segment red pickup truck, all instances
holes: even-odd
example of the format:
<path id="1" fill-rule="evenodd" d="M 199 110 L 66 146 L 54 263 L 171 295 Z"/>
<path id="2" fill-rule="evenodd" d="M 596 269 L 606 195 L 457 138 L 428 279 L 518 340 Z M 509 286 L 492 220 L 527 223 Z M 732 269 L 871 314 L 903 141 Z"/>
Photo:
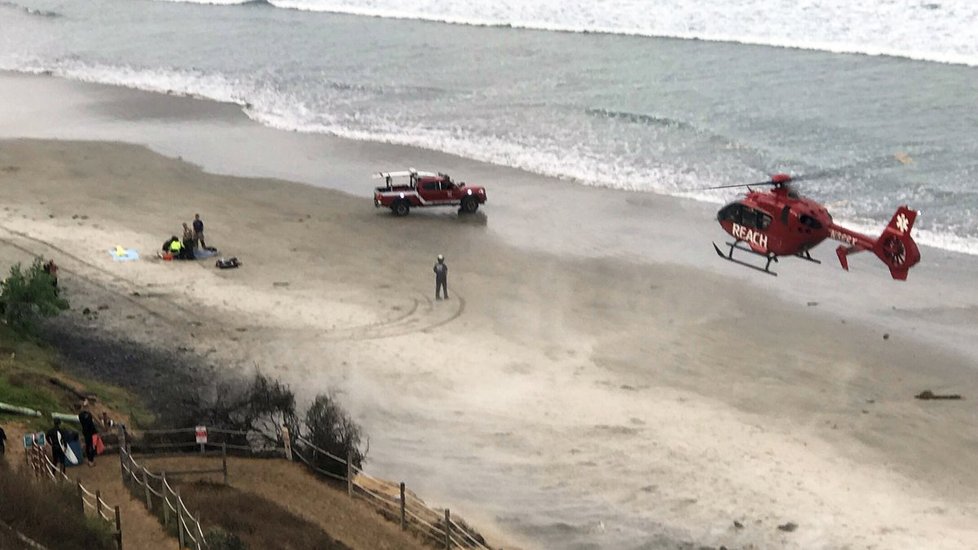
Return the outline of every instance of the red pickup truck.
<path id="1" fill-rule="evenodd" d="M 421 171 L 410 169 L 406 171 L 377 173 L 373 177 L 385 179 L 386 185 L 375 189 L 374 197 L 375 207 L 389 207 L 396 216 L 406 216 L 412 207 L 451 206 L 459 206 L 459 213 L 475 213 L 480 205 L 486 203 L 486 190 L 479 186 L 467 185 L 463 182 L 456 184 L 447 174 Z"/>

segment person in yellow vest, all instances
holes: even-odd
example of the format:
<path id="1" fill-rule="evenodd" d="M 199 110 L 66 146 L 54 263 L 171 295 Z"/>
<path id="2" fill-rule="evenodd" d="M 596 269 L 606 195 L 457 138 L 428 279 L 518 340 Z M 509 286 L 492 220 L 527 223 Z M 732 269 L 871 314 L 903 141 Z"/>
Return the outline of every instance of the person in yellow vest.
<path id="1" fill-rule="evenodd" d="M 183 249 L 183 245 L 175 235 L 171 241 L 169 247 L 169 251 L 174 259 L 177 259 L 181 257 Z"/>

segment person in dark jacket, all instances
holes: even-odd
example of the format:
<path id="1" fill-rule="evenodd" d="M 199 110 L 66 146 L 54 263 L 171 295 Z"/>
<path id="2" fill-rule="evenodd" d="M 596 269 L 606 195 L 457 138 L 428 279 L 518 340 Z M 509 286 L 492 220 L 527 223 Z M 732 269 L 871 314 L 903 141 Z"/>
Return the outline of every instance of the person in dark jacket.
<path id="1" fill-rule="evenodd" d="M 437 261 L 433 268 L 436 280 L 436 300 L 442 299 L 441 294 L 442 292 L 444 295 L 444 299 L 448 299 L 447 280 L 448 268 L 444 261 L 443 255 L 438 254 Z"/>
<path id="2" fill-rule="evenodd" d="M 46 432 L 46 437 L 47 443 L 52 447 L 52 461 L 57 468 L 63 473 L 65 472 L 67 459 L 64 449 L 67 444 L 67 434 L 61 427 L 61 419 L 55 418 L 53 424 L 53 428 Z"/>
<path id="3" fill-rule="evenodd" d="M 192 223 L 195 239 L 201 248 L 205 249 L 207 248 L 206 243 L 204 237 L 204 225 L 201 219 L 199 214 L 196 214 Z"/>
<path id="4" fill-rule="evenodd" d="M 96 449 L 93 440 L 94 436 L 98 433 L 93 415 L 87 409 L 87 400 L 78 415 L 84 440 L 85 453 L 89 466 L 94 466 L 94 462 L 96 454 Z"/>

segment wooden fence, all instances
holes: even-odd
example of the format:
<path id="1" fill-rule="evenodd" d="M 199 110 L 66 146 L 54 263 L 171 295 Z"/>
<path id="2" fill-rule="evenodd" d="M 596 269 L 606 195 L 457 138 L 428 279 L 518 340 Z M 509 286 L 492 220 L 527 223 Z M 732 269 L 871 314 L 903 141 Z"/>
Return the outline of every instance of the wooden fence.
<path id="1" fill-rule="evenodd" d="M 84 514 L 87 509 L 95 513 L 96 517 L 106 522 L 114 527 L 113 535 L 116 541 L 118 550 L 123 550 L 121 518 L 119 506 L 109 506 L 101 497 L 101 493 L 98 489 L 93 493 L 86 488 L 79 481 L 75 481 L 79 503 L 80 512 Z M 37 477 L 51 480 L 57 483 L 72 483 L 69 477 L 56 466 L 42 447 L 34 443 L 27 451 L 27 462 Z"/>
<path id="2" fill-rule="evenodd" d="M 255 434 L 209 427 L 207 431 L 208 443 L 198 444 L 194 438 L 195 428 L 142 431 L 135 437 L 131 434 L 120 435 L 120 448 L 126 448 L 122 453 L 123 475 L 143 491 L 149 507 L 155 506 L 153 499 L 175 498 L 176 494 L 165 482 L 163 474 L 155 474 L 136 464 L 131 454 L 181 453 L 197 452 L 216 457 L 219 450 L 222 460 L 222 468 L 169 472 L 165 475 L 190 474 L 222 474 L 228 484 L 227 453 L 252 457 L 285 459 L 297 461 L 319 476 L 345 484 L 349 497 L 362 499 L 371 504 L 388 520 L 399 524 L 403 530 L 414 532 L 429 543 L 438 548 L 491 550 L 482 537 L 465 523 L 453 518 L 449 509 L 434 510 L 408 492 L 403 482 L 397 485 L 372 477 L 354 465 L 350 457 L 341 457 L 318 447 L 303 437 L 285 438 L 285 445 L 270 445 L 262 438 L 247 439 Z M 184 509 L 188 530 L 203 536 L 198 520 Z M 176 504 L 169 504 L 169 510 L 177 515 Z"/>
<path id="3" fill-rule="evenodd" d="M 196 516 L 190 512 L 180 495 L 179 488 L 175 489 L 169 483 L 166 475 L 202 474 L 223 473 L 224 484 L 228 484 L 227 455 L 226 445 L 222 443 L 222 467 L 218 469 L 204 469 L 184 470 L 154 473 L 137 463 L 132 455 L 131 442 L 124 429 L 119 428 L 119 450 L 122 481 L 137 498 L 145 500 L 147 510 L 160 516 L 165 529 L 169 529 L 172 524 L 176 529 L 180 548 L 190 548 L 194 550 L 203 550 L 208 548 L 200 521 L 199 512 Z M 186 444 L 160 444 L 154 448 L 171 450 L 186 446 Z"/>

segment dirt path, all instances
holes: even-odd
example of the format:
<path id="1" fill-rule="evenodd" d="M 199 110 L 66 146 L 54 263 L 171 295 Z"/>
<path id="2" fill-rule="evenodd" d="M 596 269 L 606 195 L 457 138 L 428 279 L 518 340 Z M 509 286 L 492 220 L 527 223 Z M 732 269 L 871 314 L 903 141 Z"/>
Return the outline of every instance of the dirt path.
<path id="1" fill-rule="evenodd" d="M 372 506 L 358 499 L 350 499 L 344 490 L 337 489 L 321 481 L 298 464 L 277 460 L 230 458 L 228 465 L 230 484 L 239 489 L 257 494 L 274 501 L 292 513 L 317 525 L 332 537 L 357 550 L 431 550 L 409 533 L 401 531 L 398 525 L 384 520 Z M 144 456 L 136 458 L 140 463 L 153 471 L 195 468 L 214 468 L 219 459 L 186 457 L 174 458 L 152 458 Z M 207 525 L 206 510 L 202 515 L 202 522 Z M 210 476 L 212 481 L 220 481 L 220 476 Z"/>
<path id="2" fill-rule="evenodd" d="M 145 550 L 172 549 L 176 543 L 176 539 L 167 535 L 156 517 L 148 512 L 144 503 L 132 497 L 121 481 L 120 465 L 117 455 L 104 455 L 97 459 L 94 467 L 81 466 L 68 469 L 67 474 L 71 479 L 80 481 L 91 492 L 100 491 L 102 499 L 111 506 L 119 505 L 120 509 L 123 537 L 123 548 Z"/>

